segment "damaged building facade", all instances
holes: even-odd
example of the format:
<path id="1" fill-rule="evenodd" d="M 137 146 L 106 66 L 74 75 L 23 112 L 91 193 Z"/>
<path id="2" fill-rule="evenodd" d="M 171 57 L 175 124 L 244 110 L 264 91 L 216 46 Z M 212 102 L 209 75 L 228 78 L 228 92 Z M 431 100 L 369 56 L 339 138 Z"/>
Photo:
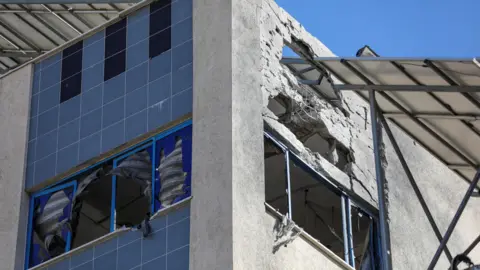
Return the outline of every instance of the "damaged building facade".
<path id="1" fill-rule="evenodd" d="M 0 269 L 333 269 L 383 269 L 386 264 L 395 269 L 427 269 L 468 187 L 457 174 L 394 124 L 390 124 L 392 134 L 386 134 L 384 125 L 378 123 L 379 154 L 376 168 L 369 103 L 353 91 L 336 91 L 329 98 L 302 83 L 297 72 L 281 61 L 287 49 L 304 58 L 336 56 L 272 0 L 147 0 L 136 4 L 114 19 L 2 76 L 0 88 L 0 130 L 3 140 L 0 144 Z M 434 269 L 449 269 L 451 258 L 463 252 L 479 234 L 480 201 L 472 197 Z M 408 176 L 395 150 L 396 146 L 400 149 L 414 179 Z M 385 177 L 381 192 L 377 188 L 377 176 L 379 172 Z M 471 259 L 480 259 L 480 248 L 469 251 Z M 339 81 L 332 75 L 328 80 Z"/>

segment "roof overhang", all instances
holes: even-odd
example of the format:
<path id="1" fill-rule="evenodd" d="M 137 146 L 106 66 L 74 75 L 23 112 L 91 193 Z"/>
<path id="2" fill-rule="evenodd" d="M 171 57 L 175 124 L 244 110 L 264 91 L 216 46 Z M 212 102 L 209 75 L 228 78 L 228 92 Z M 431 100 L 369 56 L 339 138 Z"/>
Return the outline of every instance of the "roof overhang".
<path id="1" fill-rule="evenodd" d="M 468 181 L 474 177 L 476 171 L 480 164 L 480 67 L 478 59 L 400 58 L 379 57 L 368 47 L 359 51 L 358 57 L 344 58 L 332 57 L 307 59 L 301 58 L 284 58 L 280 61 L 295 73 L 299 82 L 310 85 L 324 97 L 330 97 L 335 101 L 338 92 L 348 90 L 355 91 L 363 98 L 368 101 L 368 90 L 377 90 L 377 105 L 381 112 L 432 154 L 461 176 Z"/>

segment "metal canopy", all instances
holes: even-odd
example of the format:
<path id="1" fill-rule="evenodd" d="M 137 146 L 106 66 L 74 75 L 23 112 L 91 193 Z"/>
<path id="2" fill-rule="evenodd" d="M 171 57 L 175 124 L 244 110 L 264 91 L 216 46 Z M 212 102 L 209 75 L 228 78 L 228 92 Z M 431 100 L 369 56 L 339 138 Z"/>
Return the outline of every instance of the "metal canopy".
<path id="1" fill-rule="evenodd" d="M 123 11 L 134 4 L 128 4 L 0 4 L 0 75 L 72 39 L 117 16 L 119 12 Z"/>
<path id="2" fill-rule="evenodd" d="M 480 163 L 480 92 L 480 67 L 477 61 L 470 59 L 435 59 L 367 57 L 337 58 L 330 57 L 305 60 L 301 58 L 282 58 L 282 63 L 286 65 L 294 72 L 301 83 L 315 86 L 319 91 L 323 92 L 323 96 L 334 97 L 336 92 L 343 90 L 353 90 L 368 101 L 368 89 L 377 91 L 376 101 L 383 115 L 391 120 L 435 156 L 469 182 L 473 178 Z M 331 84 L 320 83 L 327 79 L 325 75 L 334 77 Z"/>

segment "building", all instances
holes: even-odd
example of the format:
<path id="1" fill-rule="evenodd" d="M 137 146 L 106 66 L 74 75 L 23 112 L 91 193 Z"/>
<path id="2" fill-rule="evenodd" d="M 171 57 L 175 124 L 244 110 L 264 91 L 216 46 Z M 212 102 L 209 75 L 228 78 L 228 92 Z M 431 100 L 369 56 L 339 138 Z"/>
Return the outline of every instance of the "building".
<path id="1" fill-rule="evenodd" d="M 445 139 L 422 141 L 403 118 L 386 114 L 383 101 L 379 99 L 381 125 L 371 121 L 369 103 L 353 91 L 338 91 L 347 79 L 332 71 L 336 60 L 317 60 L 313 57 L 334 57 L 333 53 L 272 0 L 174 0 L 147 0 L 128 7 L 111 20 L 31 60 L 5 69 L 0 86 L 0 185 L 0 269 L 196 269 L 389 269 L 426 269 L 434 256 L 439 258 L 434 269 L 448 269 L 451 258 L 465 251 L 478 235 L 479 201 L 473 197 L 464 211 L 462 206 L 477 187 L 478 177 L 473 177 L 479 157 L 475 139 L 464 131 L 465 125 L 473 131 L 476 118 L 470 112 L 452 113 L 449 119 L 464 124 L 456 130 L 469 145 L 468 149 L 451 133 L 448 142 L 457 146 L 445 149 Z M 452 83 L 444 94 L 455 101 L 454 90 L 477 91 L 480 84 L 474 75 L 463 88 Z M 355 83 L 344 87 L 374 90 L 373 82 Z M 445 249 L 438 248 L 442 239 L 450 236 L 448 227 L 455 228 Z M 468 257 L 480 260 L 480 250 L 473 245 Z M 297 58 L 282 57 L 286 46 L 298 54 Z M 462 159 L 446 159 L 451 153 L 469 153 Z M 358 56 L 376 56 L 372 49 L 366 48 Z M 420 94 L 413 85 L 410 90 L 422 101 Z M 457 223 L 450 225 L 454 216 L 460 217 Z M 392 120 L 389 126 L 382 115 Z M 379 75 L 385 70 L 375 66 Z"/>

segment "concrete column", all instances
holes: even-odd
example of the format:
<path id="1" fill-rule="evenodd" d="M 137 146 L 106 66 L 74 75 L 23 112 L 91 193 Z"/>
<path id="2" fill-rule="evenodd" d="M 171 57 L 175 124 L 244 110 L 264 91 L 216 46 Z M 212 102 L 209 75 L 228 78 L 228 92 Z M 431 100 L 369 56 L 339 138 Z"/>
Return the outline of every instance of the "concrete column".
<path id="1" fill-rule="evenodd" d="M 229 269 L 265 269 L 265 257 L 261 254 L 272 250 L 266 241 L 265 232 L 258 225 L 263 224 L 265 219 L 263 163 L 263 125 L 262 118 L 261 65 L 259 18 L 262 0 L 193 0 L 194 77 L 193 104 L 193 149 L 191 227 L 191 240 L 190 269 L 194 270 Z"/>
<path id="2" fill-rule="evenodd" d="M 27 135 L 29 114 L 32 76 L 32 66 L 28 65 L 0 79 L 0 193 L 0 270 L 23 269 L 28 213 L 28 197 L 24 190 L 24 182 L 25 176 Z"/>

